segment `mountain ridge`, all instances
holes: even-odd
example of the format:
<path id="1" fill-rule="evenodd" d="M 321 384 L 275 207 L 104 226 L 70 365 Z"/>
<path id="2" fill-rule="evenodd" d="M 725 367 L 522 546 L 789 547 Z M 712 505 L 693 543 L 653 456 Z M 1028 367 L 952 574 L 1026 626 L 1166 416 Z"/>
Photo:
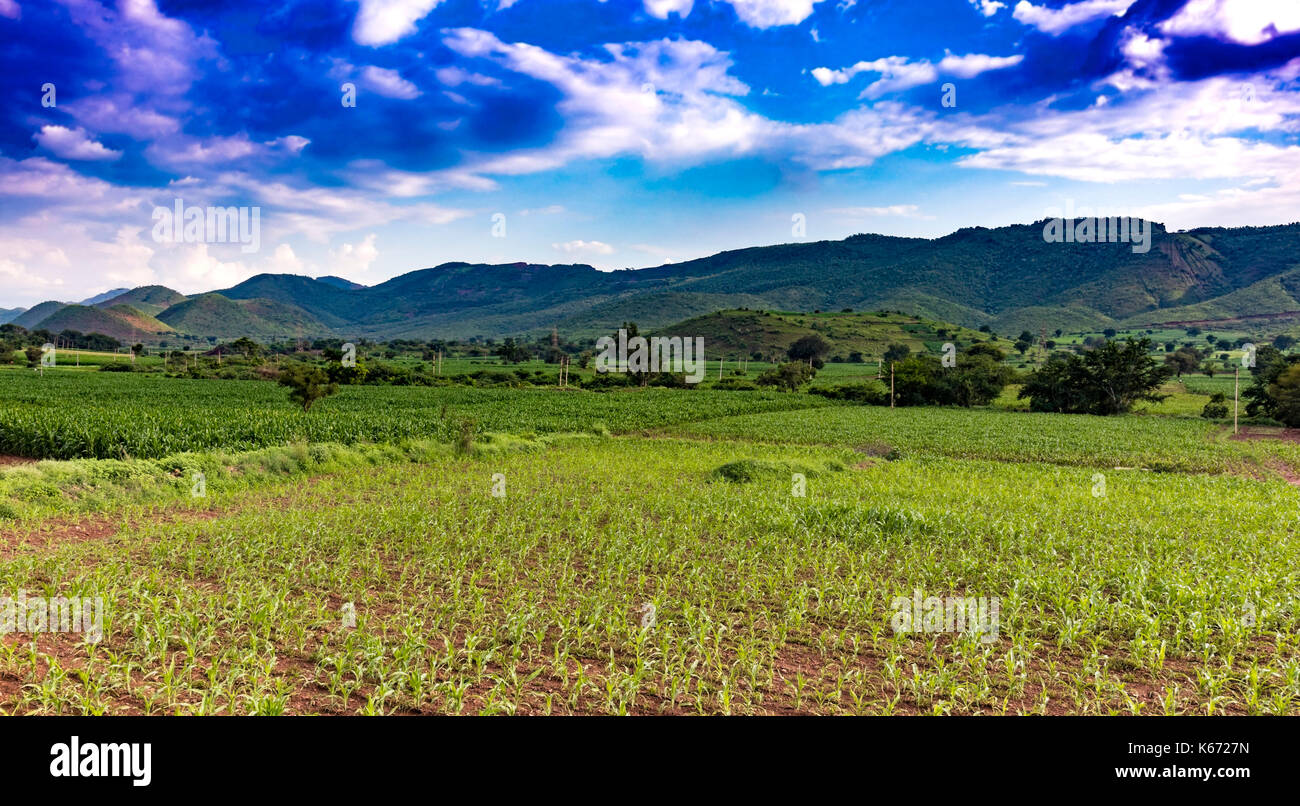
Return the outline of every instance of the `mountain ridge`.
<path id="1" fill-rule="evenodd" d="M 1209 227 L 1173 232 L 1151 221 L 1149 251 L 1138 253 L 1130 243 L 1054 243 L 1044 239 L 1044 221 L 993 228 L 967 227 L 937 238 L 860 234 L 841 239 L 746 247 L 650 268 L 600 271 L 586 264 L 477 264 L 455 261 L 410 271 L 370 287 L 337 278 L 264 273 L 212 293 L 239 304 L 232 308 L 210 300 L 208 314 L 189 316 L 171 310 L 206 295 L 188 297 L 161 286 L 143 287 L 101 302 L 101 306 L 126 302 L 187 334 L 215 336 L 185 328 L 217 327 L 216 306 L 268 339 L 320 336 L 384 339 L 543 336 L 555 327 L 571 338 L 589 338 L 633 319 L 649 330 L 717 310 L 747 308 L 793 311 L 885 309 L 1002 332 L 1061 328 L 1078 331 L 1169 322 L 1226 319 L 1300 309 L 1300 223 L 1259 227 Z M 62 303 L 46 302 L 16 317 L 27 328 L 52 315 Z"/>

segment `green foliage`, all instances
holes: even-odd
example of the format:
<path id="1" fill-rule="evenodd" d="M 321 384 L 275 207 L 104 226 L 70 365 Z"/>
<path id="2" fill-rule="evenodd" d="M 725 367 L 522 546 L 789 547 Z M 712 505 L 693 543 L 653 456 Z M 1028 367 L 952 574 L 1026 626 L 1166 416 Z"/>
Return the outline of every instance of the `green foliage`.
<path id="1" fill-rule="evenodd" d="M 309 411 L 316 401 L 327 396 L 337 393 L 339 384 L 330 382 L 327 373 L 318 367 L 301 364 L 292 364 L 282 369 L 278 381 L 279 385 L 288 387 L 290 400 L 299 404 L 304 412 Z"/>
<path id="2" fill-rule="evenodd" d="M 1129 412 L 1138 401 L 1158 402 L 1165 398 L 1155 391 L 1175 372 L 1171 367 L 1161 366 L 1147 354 L 1151 344 L 1147 338 L 1122 342 L 1109 342 L 1082 355 L 1053 354 L 1041 368 L 1031 374 L 1019 393 L 1018 397 L 1030 399 L 1032 411 L 1108 415 Z"/>
<path id="3" fill-rule="evenodd" d="M 760 386 L 774 386 L 789 392 L 796 392 L 805 384 L 811 381 L 817 372 L 814 368 L 803 362 L 796 361 L 784 363 L 763 373 L 756 379 L 755 383 Z"/>
<path id="4" fill-rule="evenodd" d="M 391 442 L 413 438 L 427 438 L 449 443 L 455 440 L 455 418 L 473 417 L 480 432 L 529 431 L 552 433 L 580 432 L 599 422 L 616 434 L 734 414 L 826 406 L 829 402 L 818 396 L 767 391 L 678 390 L 621 388 L 603 392 L 573 389 L 562 393 L 553 390 L 504 386 L 343 386 L 336 395 L 318 402 L 312 417 L 284 405 L 284 395 L 275 384 L 247 381 L 170 379 L 144 373 L 46 372 L 43 379 L 32 371 L 0 370 L 0 454 L 59 459 L 140 457 L 153 458 L 189 451 L 212 450 L 242 451 L 295 442 Z"/>
<path id="5" fill-rule="evenodd" d="M 1226 403 L 1226 395 L 1222 392 L 1215 392 L 1205 405 L 1200 416 L 1207 419 L 1220 419 L 1225 418 L 1228 414 L 1229 409 Z"/>

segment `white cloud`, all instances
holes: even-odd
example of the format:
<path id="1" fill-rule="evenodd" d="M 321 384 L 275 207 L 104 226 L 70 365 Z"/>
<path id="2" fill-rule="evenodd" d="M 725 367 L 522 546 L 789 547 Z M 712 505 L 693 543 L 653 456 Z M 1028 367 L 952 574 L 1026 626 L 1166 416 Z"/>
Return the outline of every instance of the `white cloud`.
<path id="1" fill-rule="evenodd" d="M 435 75 L 442 84 L 453 87 L 466 83 L 479 86 L 492 86 L 501 84 L 498 79 L 491 77 L 469 72 L 455 66 L 451 66 L 435 70 Z"/>
<path id="2" fill-rule="evenodd" d="M 421 96 L 420 91 L 413 83 L 405 79 L 395 70 L 370 65 L 363 68 L 361 72 L 361 80 L 364 86 L 384 97 L 409 100 Z"/>
<path id="3" fill-rule="evenodd" d="M 995 0 L 970 0 L 971 4 L 984 16 L 989 17 L 993 16 L 999 9 L 1006 8 L 1006 4 Z"/>
<path id="4" fill-rule="evenodd" d="M 64 103 L 60 98 L 60 108 L 65 109 L 83 125 L 98 133 L 122 133 L 131 135 L 134 139 L 151 139 L 174 133 L 180 129 L 179 120 L 138 104 L 129 95 L 93 95 Z"/>
<path id="5" fill-rule="evenodd" d="M 598 241 L 573 240 L 568 242 L 551 244 L 553 248 L 566 254 L 574 256 L 607 255 L 611 254 L 615 251 L 613 247 L 605 243 Z"/>
<path id="6" fill-rule="evenodd" d="M 770 154 L 818 169 L 858 167 L 924 139 L 930 114 L 889 102 L 851 111 L 828 123 L 795 124 L 767 119 L 733 99 L 748 94 L 749 88 L 729 74 L 730 57 L 707 43 L 687 39 L 605 45 L 608 60 L 555 54 L 527 43 L 503 43 L 492 34 L 471 28 L 446 31 L 446 46 L 463 56 L 489 59 L 501 67 L 553 84 L 563 96 L 556 106 L 566 123 L 549 146 L 500 154 L 468 155 L 464 170 L 480 175 L 518 175 L 550 170 L 574 161 L 626 154 L 657 162 L 684 166 L 708 159 Z"/>
<path id="7" fill-rule="evenodd" d="M 725 0 L 733 6 L 739 18 L 751 27 L 763 29 L 779 26 L 799 24 L 812 14 L 813 6 L 823 0 Z"/>
<path id="8" fill-rule="evenodd" d="M 987 71 L 1003 69 L 1020 64 L 1025 57 L 1021 54 L 1002 57 L 979 54 L 970 54 L 959 56 L 948 54 L 938 64 L 940 71 L 964 78 L 970 78 Z"/>
<path id="9" fill-rule="evenodd" d="M 1264 2 L 1260 0 L 1190 0 L 1176 14 L 1158 25 L 1163 34 L 1177 36 L 1216 35 L 1239 43 L 1253 45 L 1267 41 L 1277 36 L 1300 30 L 1300 4 L 1284 0 L 1277 2 Z"/>
<path id="10" fill-rule="evenodd" d="M 889 206 L 878 206 L 839 208 L 830 209 L 826 212 L 835 215 L 853 217 L 886 217 L 890 216 L 907 217 L 917 217 L 919 209 L 917 205 L 891 205 Z"/>
<path id="11" fill-rule="evenodd" d="M 369 233 L 359 244 L 345 243 L 337 250 L 331 250 L 332 267 L 329 274 L 346 277 L 364 276 L 369 270 L 370 266 L 377 258 L 379 253 L 375 245 L 376 237 L 375 233 Z"/>
<path id="12" fill-rule="evenodd" d="M 669 13 L 675 13 L 684 18 L 690 14 L 693 6 L 693 0 L 644 0 L 645 9 L 650 15 L 659 19 L 667 19 Z"/>
<path id="13" fill-rule="evenodd" d="M 1024 24 L 1032 26 L 1044 32 L 1055 36 L 1075 26 L 1109 16 L 1120 16 L 1137 0 L 1084 0 L 1066 5 L 1058 9 L 1044 6 L 1037 6 L 1025 0 L 1019 0 L 1013 11 L 1013 18 Z"/>
<path id="14" fill-rule="evenodd" d="M 847 83 L 860 74 L 866 72 L 878 73 L 882 77 L 869 85 L 860 95 L 864 98 L 877 98 L 884 94 L 908 89 L 935 81 L 941 72 L 968 79 L 987 71 L 1007 68 L 1018 64 L 1025 58 L 1019 54 L 1003 57 L 978 54 L 957 55 L 947 54 L 936 66 L 927 60 L 912 61 L 903 56 L 891 56 L 869 61 L 861 61 L 847 68 L 835 70 L 824 67 L 814 68 L 811 72 L 814 79 L 823 86 Z"/>
<path id="15" fill-rule="evenodd" d="M 353 28 L 353 40 L 359 44 L 377 47 L 395 42 L 416 31 L 416 23 L 430 13 L 443 0 L 357 0 L 360 6 Z"/>
<path id="16" fill-rule="evenodd" d="M 17 20 L 21 18 L 21 9 L 15 0 L 0 0 L 0 17 L 4 17 Z"/>
<path id="17" fill-rule="evenodd" d="M 83 129 L 79 128 L 74 130 L 55 125 L 45 125 L 33 136 L 39 145 L 62 159 L 85 161 L 110 161 L 118 159 L 122 156 L 122 152 L 109 149 L 91 139 Z"/>

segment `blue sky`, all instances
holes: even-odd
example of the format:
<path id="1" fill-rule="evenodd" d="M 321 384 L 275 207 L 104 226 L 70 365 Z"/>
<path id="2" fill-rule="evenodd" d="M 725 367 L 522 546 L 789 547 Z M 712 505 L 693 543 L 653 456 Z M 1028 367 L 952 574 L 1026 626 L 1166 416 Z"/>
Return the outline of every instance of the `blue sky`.
<path id="1" fill-rule="evenodd" d="M 1300 3 L 1269 0 L 912 0 L 352 0 L 283 3 L 125 0 L 0 0 L 0 82 L 9 101 L 0 116 L 0 307 L 81 298 L 110 287 L 160 283 L 187 293 L 225 287 L 262 272 L 340 275 L 368 284 L 445 261 L 587 263 L 603 269 L 652 266 L 739 247 L 875 232 L 933 237 L 964 227 L 1035 221 L 1068 204 L 1143 215 L 1175 227 L 1288 223 L 1300 217 Z M 159 243 L 152 238 L 153 209 L 185 205 L 258 206 L 262 230 L 258 252 L 218 243 Z M 343 104 L 344 85 L 355 86 L 355 106 Z"/>

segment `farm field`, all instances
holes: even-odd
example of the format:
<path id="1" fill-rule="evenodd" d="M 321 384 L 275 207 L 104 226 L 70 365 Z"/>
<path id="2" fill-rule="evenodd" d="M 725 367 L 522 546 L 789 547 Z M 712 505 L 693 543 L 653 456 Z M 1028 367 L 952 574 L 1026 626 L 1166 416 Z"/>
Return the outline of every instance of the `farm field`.
<path id="1" fill-rule="evenodd" d="M 1300 444 L 1258 426 L 1238 440 L 1219 422 L 1154 414 L 1100 417 L 982 409 L 834 406 L 818 396 L 768 392 L 347 387 L 303 414 L 271 382 L 176 379 L 140 374 L 0 371 L 0 454 L 61 460 L 0 465 L 0 590 L 103 599 L 103 639 L 56 631 L 0 637 L 0 714 L 1300 714 L 1300 490 Z M 999 603 L 979 630 L 896 629 L 899 612 L 954 600 Z"/>
<path id="2" fill-rule="evenodd" d="M 1275 461 L 1290 469 L 1300 469 L 1300 446 L 1279 440 L 1238 441 L 1229 439 L 1230 427 L 1199 419 L 1135 415 L 1116 417 L 1009 412 L 993 409 L 849 407 L 830 410 L 795 411 L 780 415 L 758 414 L 724 417 L 672 427 L 669 432 L 684 436 L 731 440 L 852 446 L 880 456 L 891 451 L 961 459 L 983 459 L 1097 467 L 1135 467 L 1149 470 L 1216 473 L 1241 472 Z M 1273 434 L 1279 429 L 1262 429 Z"/>
<path id="3" fill-rule="evenodd" d="M 347 386 L 305 414 L 288 403 L 283 388 L 266 382 L 181 379 L 142 374 L 48 372 L 42 377 L 31 371 L 0 370 L 0 453 L 37 458 L 156 458 L 183 452 L 214 449 L 246 450 L 298 441 L 381 442 L 412 438 L 451 440 L 466 421 L 475 432 L 501 431 L 552 433 L 602 429 L 623 432 L 721 415 L 830 405 L 825 398 L 803 394 L 693 390 L 684 392 L 655 388 L 608 391 L 448 387 Z"/>
<path id="4" fill-rule="evenodd" d="M 92 646 L 67 633 L 5 639 L 0 650 L 0 706 L 6 713 L 879 714 L 1256 714 L 1300 711 L 1297 617 L 1297 492 L 1279 479 L 1112 471 L 1100 497 L 1092 469 L 919 456 L 887 461 L 846 449 L 587 436 L 528 451 L 433 458 L 415 465 L 384 464 L 280 484 L 77 540 L 7 539 L 0 560 L 0 586 L 105 598 L 105 638 Z M 896 597 L 999 597 L 996 635 L 897 633 L 890 627 Z M 805 474 L 806 495 L 793 495 L 792 472 Z"/>

